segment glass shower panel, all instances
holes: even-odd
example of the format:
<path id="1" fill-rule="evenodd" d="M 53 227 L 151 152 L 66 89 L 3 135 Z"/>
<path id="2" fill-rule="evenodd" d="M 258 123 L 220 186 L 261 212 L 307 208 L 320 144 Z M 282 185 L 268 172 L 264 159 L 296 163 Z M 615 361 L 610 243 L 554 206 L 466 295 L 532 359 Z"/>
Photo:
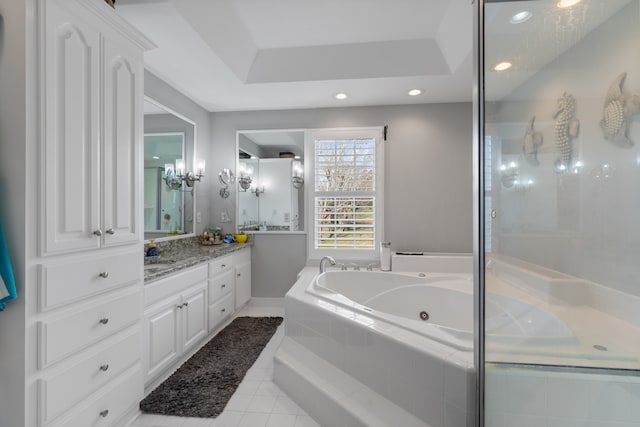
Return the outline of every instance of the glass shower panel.
<path id="1" fill-rule="evenodd" d="M 541 425 L 545 426 L 640 425 L 640 2 L 636 0 L 580 0 L 484 1 L 479 6 L 483 11 L 484 89 L 480 100 L 484 108 L 483 156 L 484 160 L 484 320 L 485 426 Z"/>

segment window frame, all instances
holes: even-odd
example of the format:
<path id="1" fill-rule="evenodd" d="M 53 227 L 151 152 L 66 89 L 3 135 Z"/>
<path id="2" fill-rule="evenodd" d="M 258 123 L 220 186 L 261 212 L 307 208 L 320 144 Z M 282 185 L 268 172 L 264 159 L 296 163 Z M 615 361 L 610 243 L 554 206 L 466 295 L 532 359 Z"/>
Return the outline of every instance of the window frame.
<path id="1" fill-rule="evenodd" d="M 310 129 L 307 134 L 305 151 L 306 155 L 305 167 L 306 193 L 306 221 L 308 233 L 307 244 L 308 261 L 318 261 L 324 256 L 331 256 L 340 261 L 359 260 L 374 260 L 379 258 L 379 245 L 383 238 L 384 226 L 384 160 L 383 127 L 350 127 L 346 128 L 336 128 Z M 332 192 L 328 193 L 315 191 L 315 140 L 330 140 L 333 139 L 375 139 L 375 178 L 374 203 L 374 240 L 372 249 L 331 248 L 321 249 L 316 247 L 315 199 L 324 195 L 328 197 L 339 195 L 340 192 Z M 344 195 L 354 195 L 354 191 Z"/>

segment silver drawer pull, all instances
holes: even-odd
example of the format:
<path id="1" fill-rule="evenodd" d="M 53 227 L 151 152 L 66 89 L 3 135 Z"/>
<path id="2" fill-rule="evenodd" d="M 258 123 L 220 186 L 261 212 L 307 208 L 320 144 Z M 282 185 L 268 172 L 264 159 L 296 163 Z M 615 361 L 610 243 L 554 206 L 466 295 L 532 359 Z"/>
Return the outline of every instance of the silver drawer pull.
<path id="1" fill-rule="evenodd" d="M 109 410 L 107 409 L 103 410 L 98 414 L 103 418 L 106 418 L 108 416 L 109 412 Z"/>
<path id="2" fill-rule="evenodd" d="M 105 271 L 106 272 L 103 272 L 99 273 L 99 277 L 104 278 L 104 279 L 108 278 L 109 274 L 109 273 Z"/>
<path id="3" fill-rule="evenodd" d="M 109 322 L 109 318 L 106 317 L 99 319 L 99 323 L 105 325 Z"/>
<path id="4" fill-rule="evenodd" d="M 97 229 L 93 231 L 93 234 L 96 236 L 102 236 L 102 234 L 103 234 L 101 229 Z"/>
<path id="5" fill-rule="evenodd" d="M 108 364 L 105 364 L 101 365 L 99 369 L 104 372 L 105 372 L 109 369 L 109 365 Z"/>
<path id="6" fill-rule="evenodd" d="M 180 309 L 185 305 L 183 304 L 179 304 L 175 307 L 178 309 Z"/>
<path id="7" fill-rule="evenodd" d="M 226 286 L 226 284 L 222 284 L 221 287 L 222 288 L 224 289 Z"/>
<path id="8" fill-rule="evenodd" d="M 189 304 L 188 300 L 187 302 L 185 302 L 184 301 L 183 306 L 188 306 Z"/>
<path id="9" fill-rule="evenodd" d="M 221 311 L 222 313 L 226 312 L 226 308 L 222 308 Z"/>
<path id="10" fill-rule="evenodd" d="M 110 228 L 106 230 L 106 233 L 110 235 L 114 235 L 115 234 L 115 230 L 112 228 Z"/>
<path id="11" fill-rule="evenodd" d="M 221 268 L 225 268 L 226 266 L 226 264 L 221 264 Z"/>

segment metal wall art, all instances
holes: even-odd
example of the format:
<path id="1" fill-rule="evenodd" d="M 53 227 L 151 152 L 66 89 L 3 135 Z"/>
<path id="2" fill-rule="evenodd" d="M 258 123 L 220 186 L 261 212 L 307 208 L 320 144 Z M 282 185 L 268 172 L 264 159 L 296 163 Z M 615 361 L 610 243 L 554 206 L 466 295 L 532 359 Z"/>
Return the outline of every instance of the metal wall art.
<path id="1" fill-rule="evenodd" d="M 561 98 L 558 99 L 556 109 L 552 117 L 556 120 L 554 131 L 554 135 L 556 146 L 560 156 L 555 163 L 556 172 L 564 172 L 568 170 L 571 165 L 573 148 L 572 145 L 572 140 L 578 136 L 580 124 L 579 120 L 575 118 L 576 105 L 574 97 L 568 93 L 564 92 Z"/>

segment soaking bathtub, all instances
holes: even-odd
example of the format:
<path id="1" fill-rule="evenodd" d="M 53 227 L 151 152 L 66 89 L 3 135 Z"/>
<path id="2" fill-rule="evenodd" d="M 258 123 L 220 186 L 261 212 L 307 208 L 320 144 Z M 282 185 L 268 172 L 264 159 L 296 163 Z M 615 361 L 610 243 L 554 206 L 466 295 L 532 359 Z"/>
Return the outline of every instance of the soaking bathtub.
<path id="1" fill-rule="evenodd" d="M 285 298 L 285 338 L 274 359 L 274 381 L 323 426 L 390 426 L 471 427 L 475 420 L 475 372 L 473 364 L 473 287 L 471 269 L 459 268 L 461 263 L 470 263 L 471 257 L 425 257 L 424 269 L 414 257 L 406 271 L 382 272 L 332 270 L 319 274 L 317 267 L 306 267 Z M 526 302 L 505 295 L 488 293 L 486 303 L 486 330 L 492 342 L 519 349 L 524 347 L 537 348 L 542 342 L 554 346 L 570 343 L 575 339 L 570 329 L 554 315 Z"/>
<path id="2" fill-rule="evenodd" d="M 469 427 L 473 425 L 475 406 L 475 373 L 473 365 L 471 274 L 427 274 L 422 278 L 419 272 L 402 274 L 374 271 L 329 271 L 319 276 L 317 267 L 306 267 L 285 298 L 285 337 L 274 359 L 274 381 L 323 426 L 392 426 Z M 464 307 L 454 311 L 439 303 L 425 306 L 419 302 L 427 296 L 417 294 L 425 291 L 429 293 L 428 299 L 438 298 L 453 306 Z M 427 320 L 419 318 L 421 311 L 427 312 Z M 408 298 L 408 305 L 401 303 Z"/>

